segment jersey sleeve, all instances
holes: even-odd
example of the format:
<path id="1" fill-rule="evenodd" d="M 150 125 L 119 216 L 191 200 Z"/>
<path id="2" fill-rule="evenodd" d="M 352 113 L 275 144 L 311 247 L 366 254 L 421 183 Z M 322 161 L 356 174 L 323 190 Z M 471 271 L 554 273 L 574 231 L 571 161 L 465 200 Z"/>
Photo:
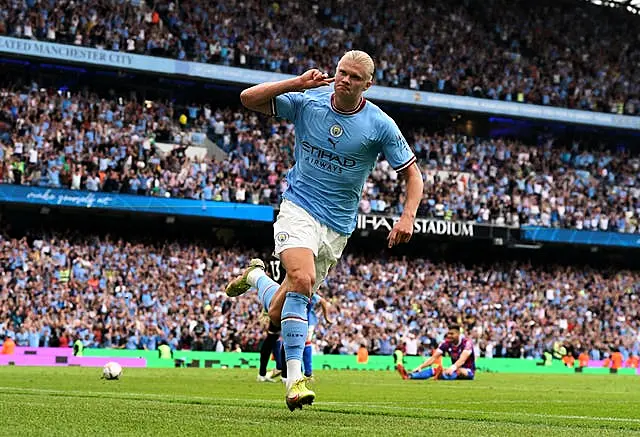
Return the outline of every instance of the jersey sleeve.
<path id="1" fill-rule="evenodd" d="M 448 348 L 448 343 L 446 340 L 439 344 L 439 345 L 437 349 L 441 351 L 440 352 L 444 355 L 447 352 Z"/>
<path id="2" fill-rule="evenodd" d="M 408 143 L 402 134 L 395 122 L 389 117 L 385 123 L 380 139 L 383 153 L 386 159 L 395 171 L 399 172 L 407 168 L 416 162 L 416 158 Z"/>
<path id="3" fill-rule="evenodd" d="M 471 339 L 467 338 L 465 338 L 464 342 L 464 346 L 463 350 L 473 352 L 473 343 Z"/>
<path id="4" fill-rule="evenodd" d="M 295 123 L 298 119 L 304 98 L 303 93 L 297 92 L 291 92 L 283 94 L 277 96 L 271 100 L 271 108 L 273 116 L 286 119 Z"/>

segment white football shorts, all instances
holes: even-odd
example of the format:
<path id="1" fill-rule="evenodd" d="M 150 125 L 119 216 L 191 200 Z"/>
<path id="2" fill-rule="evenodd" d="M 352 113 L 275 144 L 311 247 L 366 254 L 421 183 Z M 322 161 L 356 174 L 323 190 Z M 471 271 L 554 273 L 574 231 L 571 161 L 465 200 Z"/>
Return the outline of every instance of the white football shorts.
<path id="1" fill-rule="evenodd" d="M 329 271 L 338 261 L 348 241 L 348 236 L 340 234 L 320 223 L 305 210 L 301 207 L 284 198 L 280 206 L 280 210 L 274 225 L 274 235 L 275 249 L 274 254 L 278 259 L 280 253 L 289 248 L 307 248 L 313 251 L 315 257 L 316 281 L 313 287 L 314 294 L 326 277 Z"/>

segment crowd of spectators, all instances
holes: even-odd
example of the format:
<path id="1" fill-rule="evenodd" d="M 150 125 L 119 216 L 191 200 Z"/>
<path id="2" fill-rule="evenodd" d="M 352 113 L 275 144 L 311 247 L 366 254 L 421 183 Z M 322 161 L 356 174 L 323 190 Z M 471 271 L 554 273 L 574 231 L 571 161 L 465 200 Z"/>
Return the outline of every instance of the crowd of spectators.
<path id="1" fill-rule="evenodd" d="M 526 0 L 456 0 L 427 5 L 417 0 L 396 5 L 381 0 L 348 4 L 342 0 L 280 3 L 255 0 L 201 1 L 14 0 L 0 0 L 0 35 L 294 74 L 314 67 L 331 72 L 342 52 L 357 47 L 374 54 L 378 85 L 640 116 L 640 45 L 637 16 L 576 1 L 531 4 Z M 318 353 L 355 354 L 362 343 L 373 353 L 390 355 L 397 346 L 405 345 L 410 353 L 427 350 L 443 339 L 448 321 L 456 320 L 476 343 L 478 355 L 537 358 L 561 341 L 599 360 L 616 348 L 625 356 L 640 355 L 640 272 L 499 262 L 476 265 L 352 255 L 346 255 L 319 291 L 332 303 L 335 325 L 320 324 L 314 346 Z M 246 111 L 195 105 L 180 108 L 169 102 L 141 101 L 32 86 L 27 90 L 0 89 L 0 183 L 141 195 L 277 205 L 286 186 L 286 171 L 293 165 L 294 129 L 289 122 L 262 118 Z M 227 299 L 224 286 L 255 253 L 212 248 L 205 244 L 168 242 L 152 244 L 86 235 L 49 234 L 27 239 L 0 235 L 0 339 L 9 334 L 19 346 L 68 346 L 79 337 L 87 347 L 153 349 L 164 340 L 174 349 L 256 351 L 264 333 L 257 297 Z M 579 143 L 564 144 L 548 137 L 533 145 L 500 138 L 479 138 L 414 129 L 406 132 L 427 182 L 418 216 L 515 226 L 528 225 L 640 233 L 640 157 L 625 150 L 591 149 Z M 365 185 L 360 207 L 361 213 L 402 213 L 401 178 L 381 160 Z M 188 137 L 194 132 L 204 133 L 228 154 L 227 159 L 190 158 Z M 156 146 L 160 141 L 177 145 L 168 153 Z"/>
<path id="2" fill-rule="evenodd" d="M 35 84 L 27 91 L 2 90 L 0 98 L 0 182 L 14 184 L 143 195 L 277 205 L 286 186 L 286 173 L 293 163 L 294 132 L 292 123 L 267 118 L 245 111 L 193 105 L 178 109 L 169 103 L 102 98 L 89 94 L 42 90 Z M 529 225 L 637 233 L 640 210 L 640 157 L 624 150 L 591 150 L 578 144 L 556 144 L 553 139 L 545 139 L 534 145 L 526 145 L 513 140 L 476 138 L 453 134 L 439 135 L 414 129 L 405 133 L 417 156 L 426 180 L 424 198 L 419 209 L 419 216 L 514 226 Z M 380 161 L 365 186 L 360 211 L 364 213 L 401 214 L 403 198 L 398 195 L 403 182 L 385 161 Z M 225 160 L 187 154 L 189 134 L 193 131 L 205 132 L 221 148 L 229 152 Z M 155 146 L 161 140 L 177 145 L 170 152 Z"/>
<path id="3" fill-rule="evenodd" d="M 425 195 L 419 210 L 419 215 L 449 219 L 465 220 L 514 226 L 528 225 L 636 233 L 640 231 L 638 219 L 640 215 L 640 156 L 625 150 L 607 150 L 591 151 L 581 147 L 577 142 L 567 145 L 556 144 L 553 139 L 541 139 L 538 145 L 525 145 L 514 140 L 473 138 L 462 135 L 426 135 L 416 131 L 412 136 L 412 144 L 427 176 Z M 361 205 L 362 210 L 375 209 L 369 198 L 386 200 L 400 212 L 401 204 L 393 204 L 391 193 L 397 192 L 398 181 L 393 179 L 386 162 L 381 162 L 369 181 Z"/>
<path id="4" fill-rule="evenodd" d="M 406 343 L 408 354 L 427 351 L 442 339 L 451 320 L 460 323 L 476 344 L 478 353 L 488 358 L 501 356 L 538 358 L 556 342 L 570 344 L 577 351 L 587 350 L 593 359 L 601 359 L 614 348 L 626 355 L 640 355 L 640 273 L 635 271 L 546 266 L 509 262 L 469 265 L 413 259 L 348 254 L 341 260 L 319 292 L 331 303 L 332 326 L 321 321 L 314 345 L 317 353 L 354 354 L 362 344 L 375 354 L 391 354 L 395 348 Z M 113 238 L 60 233 L 17 238 L 2 235 L 0 242 L 0 339 L 9 334 L 19 346 L 68 346 L 79 337 L 87 347 L 154 350 L 164 340 L 175 350 L 256 351 L 266 329 L 259 316 L 262 310 L 255 293 L 229 300 L 223 291 L 227 282 L 238 274 L 251 257 L 265 254 L 252 251 L 226 250 L 199 243 L 157 242 L 153 244 Z"/>
<path id="5" fill-rule="evenodd" d="M 170 197 L 200 198 L 209 200 L 262 203 L 276 203 L 285 171 L 290 166 L 293 136 L 289 127 L 286 135 L 278 135 L 282 131 L 277 124 L 268 127 L 254 114 L 189 105 L 179 110 L 170 103 L 101 98 L 96 95 L 38 88 L 34 83 L 28 90 L 14 91 L 6 87 L 0 91 L 0 182 L 45 187 Z M 221 161 L 188 155 L 189 139 L 194 132 L 209 136 L 223 149 L 229 149 L 231 143 L 239 148 L 227 160 Z M 174 149 L 166 153 L 155 145 L 162 142 L 174 145 Z M 251 160 L 242 154 L 242 150 L 252 153 Z"/>
<path id="6" fill-rule="evenodd" d="M 150 1 L 64 0 L 60 1 L 2 0 L 0 4 L 0 34 L 109 50 L 296 74 L 313 67 L 332 72 L 341 53 L 352 48 L 365 49 L 376 58 L 375 80 L 381 85 L 486 98 L 633 115 L 640 115 L 640 79 L 637 66 L 640 56 L 637 28 L 639 18 L 624 11 L 595 6 L 584 1 L 476 0 L 458 0 L 428 4 L 415 0 L 396 5 L 380 0 L 349 5 L 343 0 L 317 0 L 309 3 L 254 0 L 210 1 L 194 0 L 179 2 L 166 0 Z"/>

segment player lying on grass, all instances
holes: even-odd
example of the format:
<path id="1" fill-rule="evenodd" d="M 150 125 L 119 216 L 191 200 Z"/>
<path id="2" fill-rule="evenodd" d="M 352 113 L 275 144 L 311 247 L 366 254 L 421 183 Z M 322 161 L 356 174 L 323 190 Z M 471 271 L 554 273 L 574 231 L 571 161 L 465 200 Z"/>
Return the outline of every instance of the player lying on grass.
<path id="1" fill-rule="evenodd" d="M 465 337 L 460 334 L 460 327 L 457 325 L 451 325 L 444 341 L 440 344 L 431 357 L 424 362 L 410 373 L 407 372 L 402 363 L 398 363 L 396 367 L 403 379 L 427 379 L 431 378 L 447 380 L 464 379 L 470 380 L 474 379 L 475 373 L 475 358 L 472 340 Z M 441 366 L 431 366 L 436 362 L 444 355 L 450 355 L 453 364 L 448 368 L 443 370 Z"/>

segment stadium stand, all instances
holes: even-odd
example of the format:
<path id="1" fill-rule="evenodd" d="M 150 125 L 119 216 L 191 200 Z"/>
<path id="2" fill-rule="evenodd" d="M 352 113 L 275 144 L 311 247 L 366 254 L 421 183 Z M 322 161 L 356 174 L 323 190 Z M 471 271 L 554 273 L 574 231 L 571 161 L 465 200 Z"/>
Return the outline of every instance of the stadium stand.
<path id="1" fill-rule="evenodd" d="M 312 21 L 302 20 L 301 4 L 248 0 L 240 10 L 237 2 L 109 2 L 98 0 L 45 2 L 0 0 L 0 35 L 293 74 L 314 66 L 329 71 L 343 51 L 354 46 L 372 51 L 377 61 L 376 82 L 386 86 L 639 116 L 637 17 L 575 1 L 537 2 L 534 9 L 527 0 L 456 0 L 429 7 L 413 0 L 395 8 L 382 1 L 347 5 L 342 0 L 314 2 Z M 409 338 L 418 338 L 424 352 L 442 339 L 449 321 L 459 322 L 476 342 L 478 356 L 539 358 L 560 342 L 599 361 L 616 348 L 626 357 L 640 354 L 640 279 L 635 252 L 599 257 L 597 246 L 578 263 L 570 249 L 550 249 L 532 262 L 512 245 L 500 253 L 458 242 L 415 239 L 408 252 L 383 252 L 364 235 L 356 235 L 347 253 L 320 290 L 335 306 L 337 324 L 320 326 L 314 348 L 320 353 L 355 354 L 362 343 L 371 353 L 389 355 Z M 150 222 L 127 237 L 101 228 L 114 211 L 81 212 L 82 228 L 46 228 L 48 208 L 29 210 L 29 227 L 10 217 L 17 205 L 0 204 L 0 342 L 6 333 L 20 346 L 68 346 L 79 336 L 87 347 L 153 349 L 165 338 L 173 349 L 255 351 L 264 333 L 257 299 L 227 300 L 223 287 L 253 255 L 269 259 L 269 242 L 240 237 L 231 223 L 207 222 L 207 232 L 179 222 L 177 226 L 190 235 L 179 240 L 162 235 L 168 229 L 132 210 L 127 217 Z M 112 83 L 80 87 L 56 71 L 57 80 L 23 82 L 18 75 L 3 75 L 0 99 L 0 188 L 16 185 L 128 196 L 202 200 L 204 205 L 226 202 L 277 206 L 286 187 L 285 173 L 293 164 L 294 134 L 291 124 L 237 109 L 237 88 L 232 103 L 208 94 L 190 101 L 182 84 L 172 83 L 174 98 L 134 97 L 112 91 Z M 597 138 L 591 141 L 543 127 L 533 135 L 492 134 L 488 129 L 472 135 L 452 123 L 440 126 L 423 113 L 401 127 L 415 152 L 427 183 L 418 216 L 449 222 L 463 221 L 520 229 L 525 226 L 633 235 L 640 233 L 640 159 L 636 141 Z M 396 194 L 403 181 L 381 160 L 365 185 L 360 213 L 385 216 L 402 213 Z M 227 157 L 192 157 L 186 153 L 194 134 L 206 135 Z M 215 237 L 226 236 L 224 244 L 210 238 L 213 225 Z M 142 88 L 140 75 L 130 89 Z M 409 10 L 416 20 L 405 22 Z"/>
<path id="2" fill-rule="evenodd" d="M 461 323 L 478 345 L 482 356 L 539 358 L 558 341 L 564 341 L 579 351 L 587 350 L 596 361 L 610 352 L 610 345 L 616 345 L 625 357 L 640 354 L 640 326 L 638 322 L 640 282 L 638 271 L 538 265 L 500 261 L 473 265 L 420 258 L 390 257 L 381 253 L 377 256 L 349 254 L 341 261 L 320 292 L 331 301 L 337 314 L 335 326 L 320 325 L 315 345 L 320 353 L 355 354 L 362 343 L 375 354 L 389 354 L 413 334 L 425 348 L 443 340 L 449 319 Z M 225 284 L 251 256 L 265 253 L 210 247 L 203 241 L 189 243 L 158 240 L 152 243 L 114 237 L 69 233 L 35 233 L 19 239 L 3 233 L 0 253 L 3 287 L 0 297 L 0 333 L 14 336 L 18 346 L 62 346 L 80 336 L 86 346 L 153 350 L 164 339 L 175 349 L 255 351 L 265 331 L 258 319 L 261 310 L 257 296 L 231 301 L 223 292 Z"/>
<path id="3" fill-rule="evenodd" d="M 0 100 L 2 105 L 1 182 L 69 189 L 260 204 L 278 204 L 286 185 L 286 173 L 293 162 L 294 131 L 291 124 L 255 116 L 246 111 L 190 105 L 182 111 L 162 102 L 139 102 L 101 98 L 94 94 L 62 94 L 52 90 L 42 90 L 35 83 L 26 91 L 8 91 L 14 87 L 6 88 Z M 640 196 L 639 180 L 640 162 L 637 152 L 624 148 L 591 150 L 574 141 L 570 144 L 557 144 L 553 138 L 541 138 L 540 144 L 530 145 L 502 138 L 474 138 L 459 134 L 429 134 L 420 128 L 407 133 L 427 178 L 425 197 L 419 210 L 419 216 L 515 226 L 529 225 L 635 233 L 639 232 Z M 402 213 L 402 205 L 394 194 L 402 183 L 385 161 L 381 161 L 366 184 L 360 210 L 365 213 Z M 190 130 L 210 133 L 213 140 L 229 152 L 227 160 L 187 156 L 181 135 Z M 154 145 L 157 139 L 175 140 L 177 144 L 168 154 Z"/>
<path id="4" fill-rule="evenodd" d="M 377 60 L 376 81 L 382 85 L 485 98 L 632 115 L 640 114 L 640 82 L 636 65 L 640 56 L 636 39 L 637 17 L 618 9 L 601 8 L 584 1 L 573 0 L 533 2 L 529 0 L 459 0 L 426 5 L 419 1 L 407 1 L 398 8 L 380 0 L 347 7 L 344 1 L 316 1 L 311 4 L 312 14 L 298 2 L 244 1 L 239 9 L 236 2 L 170 1 L 113 3 L 102 0 L 65 1 L 38 3 L 28 0 L 15 2 L 1 1 L 0 34 L 11 36 L 185 60 L 296 74 L 314 66 L 331 72 L 337 61 L 338 54 L 355 46 L 371 52 Z"/>

